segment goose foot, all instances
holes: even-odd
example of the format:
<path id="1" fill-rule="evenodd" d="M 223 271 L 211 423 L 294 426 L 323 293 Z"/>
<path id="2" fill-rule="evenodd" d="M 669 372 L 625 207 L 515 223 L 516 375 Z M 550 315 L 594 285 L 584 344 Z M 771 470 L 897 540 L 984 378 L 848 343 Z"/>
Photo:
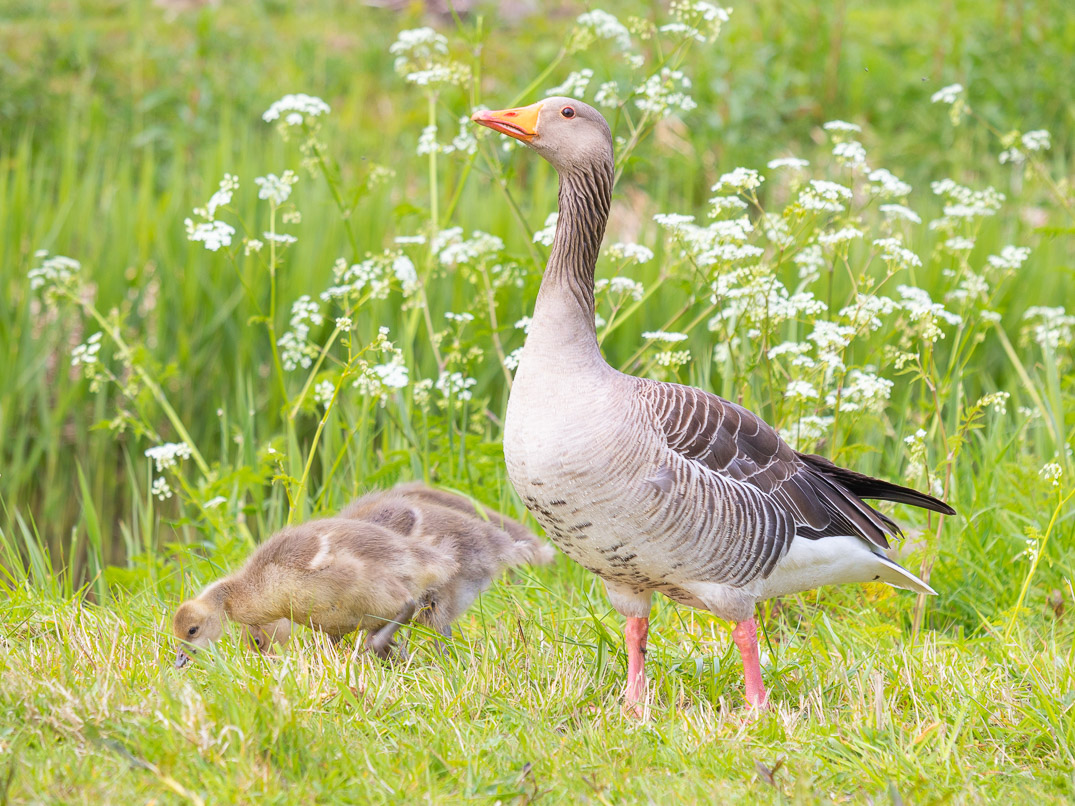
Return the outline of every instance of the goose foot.
<path id="1" fill-rule="evenodd" d="M 625 707 L 637 718 L 641 719 L 645 718 L 646 712 L 645 692 L 646 688 L 646 679 L 644 665 L 648 632 L 648 618 L 627 617 L 625 629 L 625 638 L 628 657 L 627 685 L 624 698 Z"/>
<path id="2" fill-rule="evenodd" d="M 746 702 L 750 708 L 760 710 L 767 707 L 767 694 L 762 680 L 756 620 L 753 618 L 737 623 L 732 632 L 732 636 L 741 654 L 744 669 L 745 691 Z"/>
<path id="3" fill-rule="evenodd" d="M 415 602 L 411 601 L 404 606 L 394 619 L 375 631 L 370 632 L 365 642 L 366 648 L 382 659 L 387 659 L 395 643 L 393 639 L 396 632 L 403 626 L 409 622 L 417 607 Z M 398 650 L 401 660 L 407 660 L 406 649 L 401 645 Z"/>

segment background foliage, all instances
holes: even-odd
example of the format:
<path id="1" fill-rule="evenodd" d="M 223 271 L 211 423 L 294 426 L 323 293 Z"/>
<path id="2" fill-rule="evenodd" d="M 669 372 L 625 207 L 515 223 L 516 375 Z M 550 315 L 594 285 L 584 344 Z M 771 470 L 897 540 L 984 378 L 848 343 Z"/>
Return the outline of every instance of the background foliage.
<path id="1" fill-rule="evenodd" d="M 6 1 L 0 14 L 0 584 L 9 600 L 0 617 L 1 790 L 18 800 L 249 799 L 260 791 L 282 800 L 590 799 L 600 802 L 714 798 L 975 800 L 1008 792 L 1061 801 L 1075 790 L 1071 603 L 1073 402 L 1070 321 L 1072 302 L 1075 15 L 1056 2 L 755 3 L 738 7 L 715 42 L 635 34 L 631 49 L 647 60 L 638 70 L 606 39 L 572 50 L 580 8 L 479 7 L 461 19 L 342 1 L 195 3 Z M 765 249 L 766 276 L 799 290 L 793 252 L 847 224 L 867 234 L 825 252 L 829 268 L 811 288 L 835 312 L 858 291 L 898 298 L 897 283 L 916 285 L 964 319 L 936 343 L 921 338 L 906 309 L 854 338 L 842 358 L 893 382 L 889 396 L 837 421 L 813 448 L 869 472 L 942 487 L 961 514 L 941 524 L 901 510 L 910 532 L 903 551 L 942 594 L 928 603 L 872 587 L 796 596 L 766 609 L 768 678 L 780 707 L 755 722 L 740 714 L 738 661 L 719 622 L 664 604 L 649 654 L 656 681 L 654 720 L 639 728 L 618 714 L 622 643 L 598 582 L 567 562 L 494 588 L 465 625 L 454 656 L 391 669 L 304 638 L 284 662 L 262 663 L 230 646 L 187 676 L 161 667 L 169 612 L 179 598 L 239 562 L 250 546 L 288 521 L 332 512 L 367 487 L 422 476 L 522 515 L 503 470 L 499 441 L 508 380 L 502 360 L 521 344 L 545 254 L 533 237 L 555 206 L 555 175 L 541 162 L 484 137 L 477 150 L 416 154 L 422 130 L 434 121 L 447 144 L 474 106 L 529 102 L 583 68 L 594 72 L 588 93 L 614 79 L 625 93 L 666 61 L 688 75 L 694 106 L 642 119 L 632 99 L 611 114 L 625 154 L 607 241 L 643 244 L 656 255 L 642 264 L 605 257 L 598 276 L 638 282 L 645 297 L 604 295 L 605 353 L 614 367 L 698 384 L 754 407 L 787 429 L 805 415 L 832 416 L 822 403 L 834 380 L 763 356 L 779 342 L 804 343 L 817 314 L 756 322 L 733 318 L 712 331 L 711 283 L 722 275 L 750 288 L 742 261 L 708 266 L 655 213 L 687 213 L 705 225 L 712 185 L 739 165 L 761 170 L 767 181 L 743 194 L 758 229 L 739 243 Z M 315 373 L 279 370 L 273 344 L 292 327 L 291 303 L 334 285 L 337 259 L 350 266 L 387 250 L 408 255 L 422 289 L 354 297 L 353 329 L 337 334 L 330 305 L 308 336 L 316 349 L 333 340 Z M 833 219 L 793 217 L 794 249 L 779 250 L 763 231 L 761 213 L 791 210 L 803 181 L 765 164 L 790 155 L 811 160 L 810 175 L 855 187 L 855 201 Z M 897 226 L 878 213 L 865 172 L 838 163 L 825 122 L 835 118 L 859 124 L 871 166 L 885 166 L 915 188 L 904 200 L 927 224 Z M 389 49 L 401 31 L 427 23 L 446 34 L 449 54 L 475 78 L 429 91 L 397 73 Z M 976 191 L 991 185 L 1007 197 L 994 215 L 973 220 L 974 249 L 954 256 L 930 226 L 945 206 L 928 184 L 949 177 Z M 228 173 L 240 179 L 225 219 L 238 228 L 231 257 L 188 240 L 184 222 Z M 261 115 L 285 92 L 311 92 L 331 105 L 304 154 L 308 131 L 284 139 Z M 42 249 L 82 263 L 72 297 L 58 306 L 30 285 Z M 948 296 L 1009 244 L 1032 250 L 1022 264 L 988 276 L 988 296 L 968 301 Z M 395 355 L 376 346 L 383 325 L 410 379 L 402 390 L 352 386 Z M 1024 164 L 1000 163 L 1009 132 L 1051 131 L 1051 146 Z M 870 244 L 893 229 L 925 265 L 891 267 Z M 291 169 L 299 179 L 279 207 L 258 198 L 254 178 Z M 202 456 L 158 473 L 144 451 L 184 439 Z M 71 355 L 102 329 L 98 362 L 116 377 L 91 379 Z M 673 18 L 657 4 L 616 12 L 639 33 Z M 295 234 L 294 245 L 245 254 L 242 242 L 272 228 Z M 953 126 L 953 107 L 929 99 L 956 81 L 972 114 Z M 1032 307 L 1060 307 L 1055 344 L 1036 333 Z M 457 226 L 464 257 L 453 264 L 427 239 Z M 439 395 L 435 382 L 452 371 L 475 381 L 465 395 Z M 667 350 L 643 332 L 685 331 Z M 504 247 L 481 252 L 474 230 L 500 238 Z M 151 489 L 163 477 L 175 493 L 162 501 Z M 894 349 L 918 356 L 897 373 Z M 327 415 L 317 385 L 337 390 Z M 398 246 L 395 237 L 420 235 L 427 243 Z"/>

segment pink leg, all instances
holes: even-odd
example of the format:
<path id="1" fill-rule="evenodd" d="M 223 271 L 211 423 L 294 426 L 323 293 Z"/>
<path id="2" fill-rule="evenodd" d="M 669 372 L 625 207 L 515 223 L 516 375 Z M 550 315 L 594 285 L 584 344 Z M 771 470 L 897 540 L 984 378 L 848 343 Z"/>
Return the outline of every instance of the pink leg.
<path id="1" fill-rule="evenodd" d="M 627 685 L 625 695 L 625 704 L 629 707 L 634 707 L 636 712 L 640 714 L 642 707 L 646 682 L 644 663 L 647 642 L 648 628 L 648 618 L 628 617 L 626 620 L 625 635 L 628 658 Z"/>
<path id="2" fill-rule="evenodd" d="M 766 690 L 762 681 L 756 621 L 752 618 L 746 621 L 737 623 L 732 632 L 733 638 L 741 654 L 744 670 L 746 702 L 753 708 L 765 708 L 767 700 Z"/>

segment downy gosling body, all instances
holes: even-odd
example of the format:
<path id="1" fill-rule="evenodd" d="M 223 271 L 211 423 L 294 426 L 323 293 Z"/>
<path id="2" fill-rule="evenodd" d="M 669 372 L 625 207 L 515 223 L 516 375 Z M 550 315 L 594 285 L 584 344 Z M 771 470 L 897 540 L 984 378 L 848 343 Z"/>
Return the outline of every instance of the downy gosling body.
<path id="1" fill-rule="evenodd" d="M 519 523 L 490 508 L 476 504 L 464 496 L 428 487 L 419 482 L 367 494 L 344 509 L 340 517 L 353 518 L 383 526 L 403 536 L 420 541 L 446 553 L 458 564 L 458 570 L 434 592 L 418 618 L 447 637 L 451 637 L 451 625 L 495 579 L 505 568 L 526 564 L 549 564 L 555 556 L 555 550 Z"/>
<path id="2" fill-rule="evenodd" d="M 387 654 L 395 628 L 409 620 L 423 597 L 447 582 L 459 569 L 458 563 L 446 552 L 422 540 L 407 539 L 380 525 L 348 518 L 328 518 L 282 529 L 257 549 L 239 571 L 207 587 L 199 596 L 180 605 L 172 627 L 177 641 L 176 667 L 182 667 L 198 649 L 206 648 L 222 636 L 225 617 L 246 626 L 253 642 L 263 651 L 275 633 L 277 643 L 284 643 L 282 619 L 316 628 L 337 639 L 359 628 L 371 631 L 366 645 L 382 656 Z"/>

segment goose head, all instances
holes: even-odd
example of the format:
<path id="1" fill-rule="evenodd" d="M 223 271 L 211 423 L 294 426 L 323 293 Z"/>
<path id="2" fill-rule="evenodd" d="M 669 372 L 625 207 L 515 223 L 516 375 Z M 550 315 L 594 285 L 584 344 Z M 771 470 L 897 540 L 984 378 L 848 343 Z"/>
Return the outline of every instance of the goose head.
<path id="1" fill-rule="evenodd" d="M 611 130 L 601 113 L 584 102 L 566 97 L 551 97 L 528 106 L 511 109 L 476 112 L 472 117 L 473 121 L 521 141 L 536 151 L 561 174 L 570 173 L 579 168 L 613 161 Z"/>
<path id="2" fill-rule="evenodd" d="M 180 668 L 186 665 L 198 650 L 206 648 L 219 639 L 223 632 L 224 610 L 200 598 L 184 602 L 177 611 L 173 621 L 173 633 L 177 639 L 175 667 Z"/>

